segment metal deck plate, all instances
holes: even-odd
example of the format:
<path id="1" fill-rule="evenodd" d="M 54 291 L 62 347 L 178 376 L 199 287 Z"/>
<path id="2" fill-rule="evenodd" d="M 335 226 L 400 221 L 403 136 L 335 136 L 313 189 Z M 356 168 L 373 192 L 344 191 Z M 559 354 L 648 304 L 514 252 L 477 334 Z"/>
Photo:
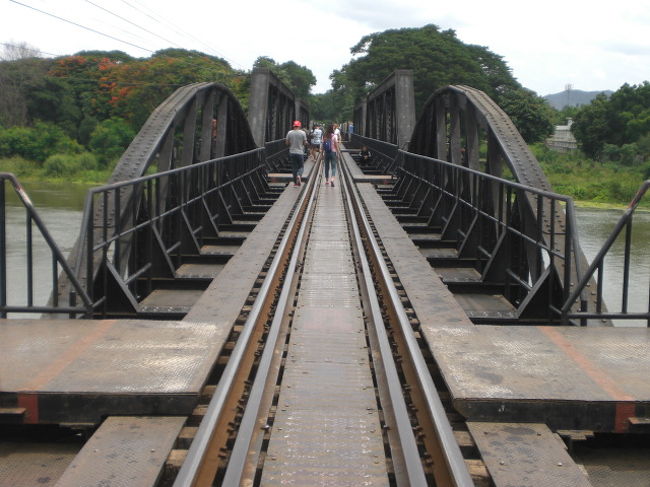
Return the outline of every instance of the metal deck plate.
<path id="1" fill-rule="evenodd" d="M 262 473 L 261 486 L 295 485 L 314 486 L 388 486 L 382 434 L 370 368 L 361 307 L 340 193 L 336 188 L 321 187 L 316 212 L 316 220 L 307 251 L 279 398 L 267 455 Z"/>
<path id="2" fill-rule="evenodd" d="M 58 487 L 86 487 L 109 486 L 150 487 L 156 484 L 164 464 L 185 421 L 185 417 L 109 417 L 93 435 L 64 473 L 56 485 Z"/>
<path id="3" fill-rule="evenodd" d="M 226 264 L 183 264 L 175 271 L 176 277 L 183 278 L 215 278 L 222 271 Z"/>
<path id="4" fill-rule="evenodd" d="M 6 405 L 18 405 L 27 408 L 25 422 L 98 422 L 104 414 L 190 414 L 229 330 L 214 324 L 186 322 L 130 320 L 0 320 L 0 401 Z"/>
<path id="5" fill-rule="evenodd" d="M 650 444 L 643 448 L 636 446 L 629 448 L 608 448 L 598 447 L 590 448 L 585 445 L 574 444 L 575 448 L 573 456 L 586 470 L 590 481 L 594 487 L 646 487 L 650 486 Z"/>
<path id="6" fill-rule="evenodd" d="M 443 326 L 422 329 L 453 397 L 455 407 L 470 420 L 503 421 L 527 421 L 547 423 L 555 429 L 585 429 L 597 431 L 627 431 L 629 417 L 646 417 L 650 411 L 650 383 L 646 377 L 650 368 L 650 328 L 602 328 L 518 326 L 504 327 L 486 325 L 470 327 Z"/>
<path id="7" fill-rule="evenodd" d="M 383 244 L 422 326 L 427 327 L 434 327 L 451 324 L 461 324 L 469 327 L 473 325 L 452 294 L 412 241 L 372 186 L 368 184 L 359 184 L 359 188 L 368 209 L 381 237 Z"/>
<path id="8" fill-rule="evenodd" d="M 443 282 L 481 282 L 481 275 L 475 268 L 463 268 L 461 267 L 457 268 L 451 267 L 447 268 L 443 267 L 439 267 L 434 269 L 439 276 L 443 279 Z"/>
<path id="9" fill-rule="evenodd" d="M 156 289 L 139 303 L 142 309 L 159 309 L 163 310 L 168 308 L 172 309 L 183 308 L 189 309 L 199 298 L 203 294 L 203 290 L 173 289 Z"/>
<path id="10" fill-rule="evenodd" d="M 494 483 L 498 487 L 592 487 L 585 475 L 569 456 L 562 442 L 543 424 L 467 422 L 468 426 Z"/>
<path id="11" fill-rule="evenodd" d="M 237 318 L 266 261 L 272 250 L 282 226 L 288 217 L 300 193 L 292 188 L 285 188 L 285 190 L 257 224 L 248 237 L 236 251 L 235 255 L 229 259 L 226 265 L 188 312 L 183 321 L 189 321 L 212 322 L 220 326 L 230 328 Z M 217 246 L 211 245 L 202 247 L 202 254 L 218 255 L 229 250 L 230 246 Z"/>
<path id="12" fill-rule="evenodd" d="M 454 296 L 469 317 L 476 317 L 509 316 L 516 317 L 516 308 L 510 302 L 505 299 L 503 295 L 496 295 L 473 293 L 456 293 Z"/>
<path id="13" fill-rule="evenodd" d="M 80 445 L 65 443 L 34 443 L 22 442 L 18 444 L 12 442 L 0 441 L 0 486 L 15 487 L 54 486 L 63 473 L 80 449 Z"/>

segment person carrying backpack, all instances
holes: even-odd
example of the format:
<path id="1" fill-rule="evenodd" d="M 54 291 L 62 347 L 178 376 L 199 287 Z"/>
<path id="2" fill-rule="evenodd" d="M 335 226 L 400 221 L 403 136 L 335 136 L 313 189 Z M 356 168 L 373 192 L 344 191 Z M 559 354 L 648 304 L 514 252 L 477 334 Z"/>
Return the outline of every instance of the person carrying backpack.
<path id="1" fill-rule="evenodd" d="M 336 173 L 337 162 L 338 140 L 337 136 L 335 134 L 333 125 L 329 125 L 324 136 L 322 145 L 323 147 L 326 185 L 335 186 L 334 180 Z M 330 176 L 330 171 L 331 173 L 331 179 Z"/>

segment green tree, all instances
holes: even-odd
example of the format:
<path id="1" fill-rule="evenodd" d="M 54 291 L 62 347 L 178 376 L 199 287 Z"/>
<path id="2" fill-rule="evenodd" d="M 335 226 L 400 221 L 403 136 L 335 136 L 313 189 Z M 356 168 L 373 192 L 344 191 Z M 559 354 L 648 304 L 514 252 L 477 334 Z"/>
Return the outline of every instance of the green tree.
<path id="1" fill-rule="evenodd" d="M 133 139 L 135 135 L 134 131 L 123 119 L 117 118 L 111 118 L 98 123 L 90 137 L 89 146 L 97 159 L 101 165 L 106 166 L 111 162 L 118 159 Z"/>
<path id="2" fill-rule="evenodd" d="M 644 159 L 644 143 L 639 144 L 650 132 L 650 82 L 645 81 L 639 85 L 631 85 L 625 84 L 608 98 L 602 94 L 598 96 L 588 105 L 581 107 L 575 116 L 572 130 L 584 153 L 595 159 L 606 159 L 622 163 Z M 630 157 L 630 151 L 635 147 L 638 152 L 634 157 Z M 617 146 L 618 150 L 608 147 L 606 152 L 605 146 Z"/>
<path id="3" fill-rule="evenodd" d="M 279 65 L 273 58 L 265 56 L 260 56 L 254 61 L 253 68 L 267 68 L 272 72 L 300 99 L 307 100 L 312 86 L 316 85 L 316 79 L 312 71 L 305 67 L 299 65 L 293 61 L 288 61 Z"/>
<path id="4" fill-rule="evenodd" d="M 376 86 L 396 69 L 411 69 L 414 73 L 414 84 L 416 107 L 422 107 L 430 95 L 438 89 L 450 84 L 466 84 L 482 90 L 494 98 L 510 89 L 519 88 L 519 83 L 512 77 L 510 70 L 501 57 L 480 46 L 465 44 L 459 40 L 453 30 L 440 31 L 436 25 L 427 25 L 421 28 L 406 28 L 389 30 L 364 36 L 350 51 L 356 57 L 342 68 L 349 87 L 354 87 L 354 96 L 358 97 Z"/>
<path id="5" fill-rule="evenodd" d="M 571 130 L 583 152 L 590 158 L 597 159 L 601 156 L 609 131 L 608 123 L 609 115 L 607 95 L 601 93 L 588 105 L 581 108 L 576 115 Z"/>
<path id="6" fill-rule="evenodd" d="M 548 137 L 553 131 L 552 114 L 551 108 L 543 98 L 538 96 L 531 90 L 521 88 L 519 89 L 509 90 L 499 96 L 501 100 L 500 106 L 509 116 L 526 142 L 530 144 L 542 141 Z"/>
<path id="7" fill-rule="evenodd" d="M 45 76 L 51 65 L 51 61 L 32 57 L 0 61 L 0 125 L 8 127 L 16 125 L 28 125 L 32 119 L 29 113 L 29 102 L 32 94 L 31 87 Z"/>
<path id="8" fill-rule="evenodd" d="M 312 86 L 316 85 L 316 79 L 312 71 L 305 67 L 299 65 L 293 61 L 288 61 L 280 65 L 280 68 L 286 73 L 294 92 L 299 99 L 307 100 Z"/>

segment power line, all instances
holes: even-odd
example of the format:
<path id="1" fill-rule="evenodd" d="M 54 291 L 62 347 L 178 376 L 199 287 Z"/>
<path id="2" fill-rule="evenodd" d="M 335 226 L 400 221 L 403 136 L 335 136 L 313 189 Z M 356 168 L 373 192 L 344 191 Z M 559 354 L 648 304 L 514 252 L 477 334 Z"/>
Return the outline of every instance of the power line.
<path id="1" fill-rule="evenodd" d="M 238 66 L 242 69 L 246 69 L 243 65 L 227 57 L 190 33 L 188 33 L 177 27 L 172 23 L 166 20 L 160 16 L 156 17 L 148 12 L 137 7 L 125 0 L 119 0 L 123 3 L 135 10 L 145 15 L 159 24 L 172 28 L 177 34 L 187 37 L 189 37 L 200 43 L 207 48 L 232 64 Z M 148 8 L 141 3 L 138 2 L 143 8 Z"/>
<path id="2" fill-rule="evenodd" d="M 66 19 L 45 11 L 39 9 L 34 7 L 20 2 L 16 0 L 9 0 L 11 2 L 25 7 L 41 13 L 81 28 L 111 39 L 131 46 L 148 52 L 150 53 L 154 53 L 154 51 L 124 40 L 120 39 L 109 34 L 104 33 L 83 25 L 70 20 Z"/>
<path id="3" fill-rule="evenodd" d="M 88 3 L 116 17 L 121 20 L 130 24 L 156 37 L 177 47 L 182 48 L 179 44 L 173 42 L 131 21 L 93 2 L 89 0 L 84 0 Z"/>

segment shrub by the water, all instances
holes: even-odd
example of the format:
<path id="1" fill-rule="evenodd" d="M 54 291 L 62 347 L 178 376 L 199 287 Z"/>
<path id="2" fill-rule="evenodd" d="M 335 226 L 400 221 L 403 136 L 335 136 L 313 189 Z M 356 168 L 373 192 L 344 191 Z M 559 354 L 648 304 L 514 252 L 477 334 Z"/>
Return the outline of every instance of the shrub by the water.
<path id="1" fill-rule="evenodd" d="M 79 154 L 56 154 L 48 157 L 43 166 L 43 169 L 46 175 L 52 177 L 63 177 L 76 175 L 85 171 L 92 171 L 96 170 L 98 166 L 96 158 L 93 154 L 87 152 Z"/>
<path id="2" fill-rule="evenodd" d="M 0 157 L 9 157 L 18 156 L 30 160 L 42 163 L 50 156 L 54 154 L 73 154 L 82 152 L 83 148 L 79 143 L 67 136 L 61 128 L 50 123 L 37 122 L 34 127 L 23 127 L 17 126 L 4 129 L 0 129 Z"/>

